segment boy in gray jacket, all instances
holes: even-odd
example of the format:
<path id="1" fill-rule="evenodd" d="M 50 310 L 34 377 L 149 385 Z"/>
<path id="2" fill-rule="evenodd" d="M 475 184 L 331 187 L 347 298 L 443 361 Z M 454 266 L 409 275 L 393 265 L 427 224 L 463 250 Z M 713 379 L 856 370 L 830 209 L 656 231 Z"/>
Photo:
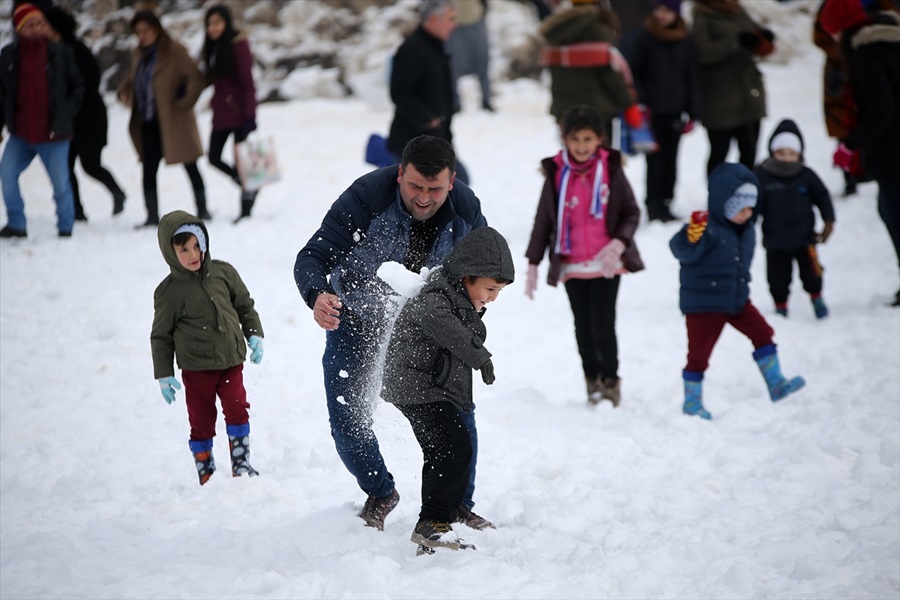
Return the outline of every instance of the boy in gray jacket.
<path id="1" fill-rule="evenodd" d="M 440 267 L 430 274 L 421 292 L 406 303 L 397 320 L 387 349 L 382 397 L 397 407 L 409 421 L 423 453 L 422 488 L 422 507 L 411 540 L 420 545 L 419 553 L 431 553 L 435 547 L 461 548 L 461 543 L 449 524 L 457 520 L 469 478 L 472 442 L 459 413 L 473 411 L 472 369 L 480 370 L 483 381 L 489 385 L 495 381 L 491 354 L 484 346 L 486 329 L 482 319 L 487 304 L 495 300 L 502 289 L 514 280 L 514 264 L 507 242 L 497 231 L 488 226 L 473 230 L 462 239 Z"/>

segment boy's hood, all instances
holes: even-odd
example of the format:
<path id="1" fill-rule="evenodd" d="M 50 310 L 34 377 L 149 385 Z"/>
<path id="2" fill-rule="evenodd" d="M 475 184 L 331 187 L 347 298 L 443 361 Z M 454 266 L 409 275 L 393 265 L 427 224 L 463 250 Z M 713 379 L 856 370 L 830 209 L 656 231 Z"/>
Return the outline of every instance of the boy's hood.
<path id="1" fill-rule="evenodd" d="M 732 197 L 737 189 L 744 183 L 752 183 L 759 190 L 761 185 L 755 174 L 742 164 L 738 163 L 723 163 L 714 169 L 709 178 L 709 207 L 710 217 L 722 222 L 729 222 L 725 216 L 724 207 L 728 199 Z"/>
<path id="2" fill-rule="evenodd" d="M 447 259 L 444 267 L 450 279 L 456 281 L 468 276 L 473 277 L 486 277 L 513 282 L 515 275 L 514 263 L 507 241 L 494 229 L 488 226 L 471 230 L 455 247 Z"/>
<path id="3" fill-rule="evenodd" d="M 771 145 L 774 137 L 783 132 L 787 132 L 792 133 L 798 137 L 800 141 L 801 149 L 800 156 L 802 161 L 805 150 L 805 142 L 797 124 L 792 119 L 783 119 L 778 125 L 772 133 L 768 141 L 767 148 L 771 157 L 772 151 Z"/>
<path id="4" fill-rule="evenodd" d="M 177 229 L 186 224 L 195 224 L 199 226 L 206 236 L 207 250 L 204 254 L 204 266 L 210 259 L 210 237 L 207 229 L 202 220 L 184 211 L 179 210 L 168 213 L 162 217 L 158 226 L 158 241 L 161 253 L 173 272 L 191 273 L 179 263 L 172 243 L 172 239 Z"/>

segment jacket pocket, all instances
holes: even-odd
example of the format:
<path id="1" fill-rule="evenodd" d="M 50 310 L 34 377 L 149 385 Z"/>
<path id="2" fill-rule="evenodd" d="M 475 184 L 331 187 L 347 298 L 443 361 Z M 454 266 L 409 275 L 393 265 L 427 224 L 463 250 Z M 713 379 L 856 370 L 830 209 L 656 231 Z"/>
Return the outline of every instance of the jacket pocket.
<path id="1" fill-rule="evenodd" d="M 451 371 L 451 364 L 452 358 L 449 351 L 441 347 L 435 360 L 433 372 L 435 386 L 439 388 L 444 388 L 449 380 Z"/>

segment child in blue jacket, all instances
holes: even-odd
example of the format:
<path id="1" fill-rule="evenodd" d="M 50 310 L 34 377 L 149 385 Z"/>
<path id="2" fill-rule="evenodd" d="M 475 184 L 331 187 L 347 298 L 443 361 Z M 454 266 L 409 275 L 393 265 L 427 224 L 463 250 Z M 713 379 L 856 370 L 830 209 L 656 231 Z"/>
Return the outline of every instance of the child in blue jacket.
<path id="1" fill-rule="evenodd" d="M 690 221 L 670 240 L 670 248 L 681 264 L 680 277 L 680 307 L 685 316 L 688 336 L 688 358 L 683 374 L 685 393 L 683 413 L 709 419 L 713 417 L 702 405 L 702 381 L 712 350 L 726 324 L 730 324 L 749 338 L 754 347 L 753 357 L 762 372 L 772 401 L 778 401 L 805 385 L 803 377 L 785 378 L 782 374 L 773 337 L 773 330 L 749 299 L 750 267 L 755 246 L 754 211 L 759 193 L 759 182 L 755 175 L 742 164 L 722 163 L 712 172 L 709 179 L 709 210 L 694 212 Z"/>

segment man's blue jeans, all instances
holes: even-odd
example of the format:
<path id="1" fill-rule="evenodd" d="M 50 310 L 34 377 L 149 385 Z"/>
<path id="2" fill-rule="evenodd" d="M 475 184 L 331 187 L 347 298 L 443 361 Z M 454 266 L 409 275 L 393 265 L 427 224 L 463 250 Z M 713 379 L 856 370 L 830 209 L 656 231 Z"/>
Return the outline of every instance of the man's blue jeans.
<path id="1" fill-rule="evenodd" d="M 390 494 L 394 488 L 394 479 L 385 464 L 372 426 L 374 406 L 381 390 L 374 389 L 376 381 L 381 381 L 374 372 L 378 357 L 378 349 L 384 332 L 350 318 L 343 318 L 338 329 L 326 332 L 326 343 L 323 359 L 324 382 L 332 436 L 338 453 L 346 468 L 357 480 L 360 487 L 366 494 L 378 497 Z M 475 466 L 477 461 L 477 436 L 474 413 L 460 413 L 472 439 L 473 453 L 469 481 L 463 503 L 471 508 L 474 504 L 472 498 L 474 491 Z"/>
<path id="2" fill-rule="evenodd" d="M 32 162 L 35 156 L 39 156 L 50 178 L 53 188 L 53 195 L 56 205 L 58 232 L 67 233 L 72 231 L 74 222 L 74 203 L 68 166 L 69 140 L 36 144 L 30 144 L 19 136 L 11 135 L 0 161 L 0 179 L 2 183 L 3 198 L 7 213 L 7 225 L 11 230 L 26 231 L 26 220 L 19 182 L 20 175 Z"/>

